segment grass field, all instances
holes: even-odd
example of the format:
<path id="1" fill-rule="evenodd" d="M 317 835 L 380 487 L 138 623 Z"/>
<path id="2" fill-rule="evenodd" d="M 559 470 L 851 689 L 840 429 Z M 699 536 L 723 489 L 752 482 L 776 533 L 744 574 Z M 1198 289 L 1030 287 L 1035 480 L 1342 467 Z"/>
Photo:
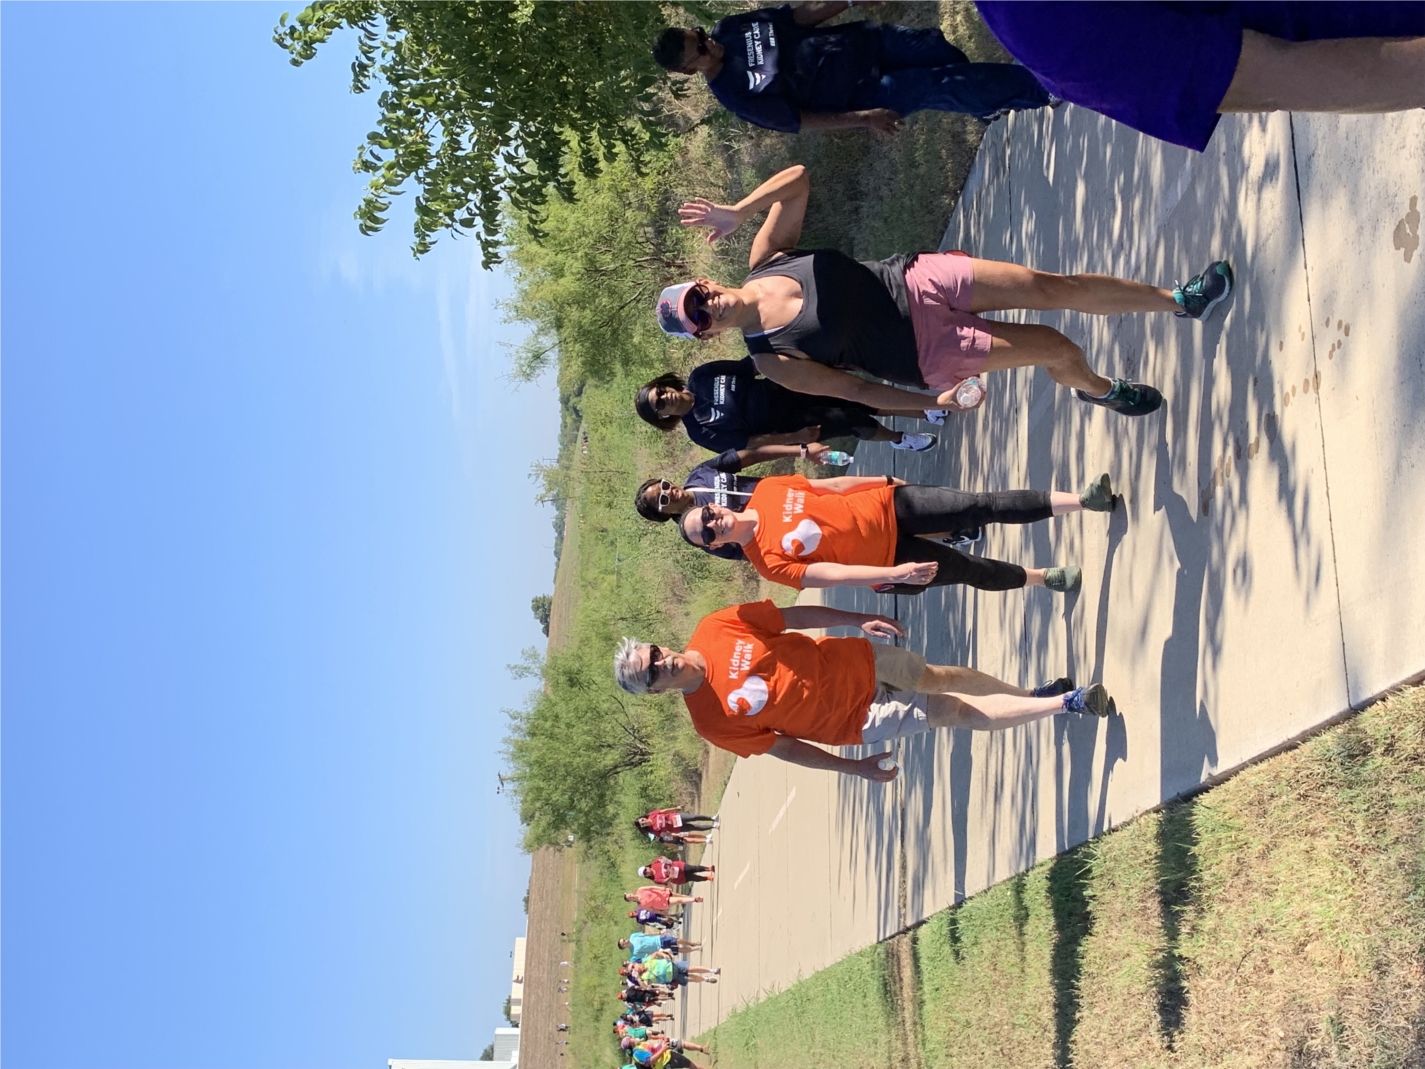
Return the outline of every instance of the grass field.
<path id="1" fill-rule="evenodd" d="M 1300 747 L 1254 767 L 1214 790 L 1148 815 L 935 916 L 910 934 L 873 947 L 731 1017 L 701 1041 L 714 1045 L 714 1064 L 734 1069 L 911 1065 L 919 1069 L 998 1066 L 1162 1069 L 1332 1066 L 1389 1069 L 1425 1065 L 1425 687 L 1403 691 Z"/>

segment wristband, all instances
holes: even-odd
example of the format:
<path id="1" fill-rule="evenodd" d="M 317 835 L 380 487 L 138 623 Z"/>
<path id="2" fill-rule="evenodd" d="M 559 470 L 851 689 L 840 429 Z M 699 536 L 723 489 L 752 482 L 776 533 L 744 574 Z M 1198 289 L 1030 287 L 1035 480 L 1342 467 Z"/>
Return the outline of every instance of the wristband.
<path id="1" fill-rule="evenodd" d="M 893 477 L 888 474 L 885 477 L 887 486 L 890 487 L 894 486 L 894 481 Z"/>
<path id="2" fill-rule="evenodd" d="M 799 444 L 799 456 L 804 459 L 808 457 L 808 449 L 806 444 Z"/>

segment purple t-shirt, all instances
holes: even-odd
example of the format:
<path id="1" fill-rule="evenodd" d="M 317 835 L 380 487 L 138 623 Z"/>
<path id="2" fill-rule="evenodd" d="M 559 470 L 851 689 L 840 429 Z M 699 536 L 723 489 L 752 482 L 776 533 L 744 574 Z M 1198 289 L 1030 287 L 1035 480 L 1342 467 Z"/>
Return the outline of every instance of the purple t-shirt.
<path id="1" fill-rule="evenodd" d="M 1416 36 L 1425 34 L 1425 3 L 1326 2 L 1246 3 L 1206 2 L 1012 2 L 976 0 L 981 16 L 1004 47 L 1054 95 L 1105 115 L 1153 137 L 1202 152 L 1221 117 L 1217 110 L 1236 72 L 1244 28 L 1291 41 L 1372 36 Z"/>

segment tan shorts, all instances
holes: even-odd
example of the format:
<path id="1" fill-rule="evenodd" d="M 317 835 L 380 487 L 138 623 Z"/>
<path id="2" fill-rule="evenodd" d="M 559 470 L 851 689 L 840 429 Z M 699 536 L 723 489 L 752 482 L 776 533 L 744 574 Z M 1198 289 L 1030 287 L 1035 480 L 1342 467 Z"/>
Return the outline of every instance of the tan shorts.
<path id="1" fill-rule="evenodd" d="M 896 646 L 878 642 L 872 644 L 875 672 L 878 684 L 893 690 L 916 691 L 927 664 L 925 657 L 911 650 Z"/>
<path id="2" fill-rule="evenodd" d="M 911 650 L 879 643 L 872 644 L 878 688 L 863 725 L 861 744 L 874 744 L 925 731 L 930 729 L 926 712 L 926 696 L 915 691 L 926 666 L 926 658 Z"/>

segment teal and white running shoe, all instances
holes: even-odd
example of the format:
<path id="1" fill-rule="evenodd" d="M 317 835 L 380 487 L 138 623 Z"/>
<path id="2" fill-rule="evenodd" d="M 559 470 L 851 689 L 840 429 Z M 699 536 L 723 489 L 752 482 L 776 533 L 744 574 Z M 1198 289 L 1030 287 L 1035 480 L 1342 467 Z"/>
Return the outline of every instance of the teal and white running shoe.
<path id="1" fill-rule="evenodd" d="M 1205 321 L 1213 309 L 1228 297 L 1232 290 L 1234 278 L 1230 265 L 1225 261 L 1215 261 L 1199 274 L 1193 277 L 1185 284 L 1180 285 L 1175 282 L 1173 297 L 1180 307 L 1175 316 Z"/>

